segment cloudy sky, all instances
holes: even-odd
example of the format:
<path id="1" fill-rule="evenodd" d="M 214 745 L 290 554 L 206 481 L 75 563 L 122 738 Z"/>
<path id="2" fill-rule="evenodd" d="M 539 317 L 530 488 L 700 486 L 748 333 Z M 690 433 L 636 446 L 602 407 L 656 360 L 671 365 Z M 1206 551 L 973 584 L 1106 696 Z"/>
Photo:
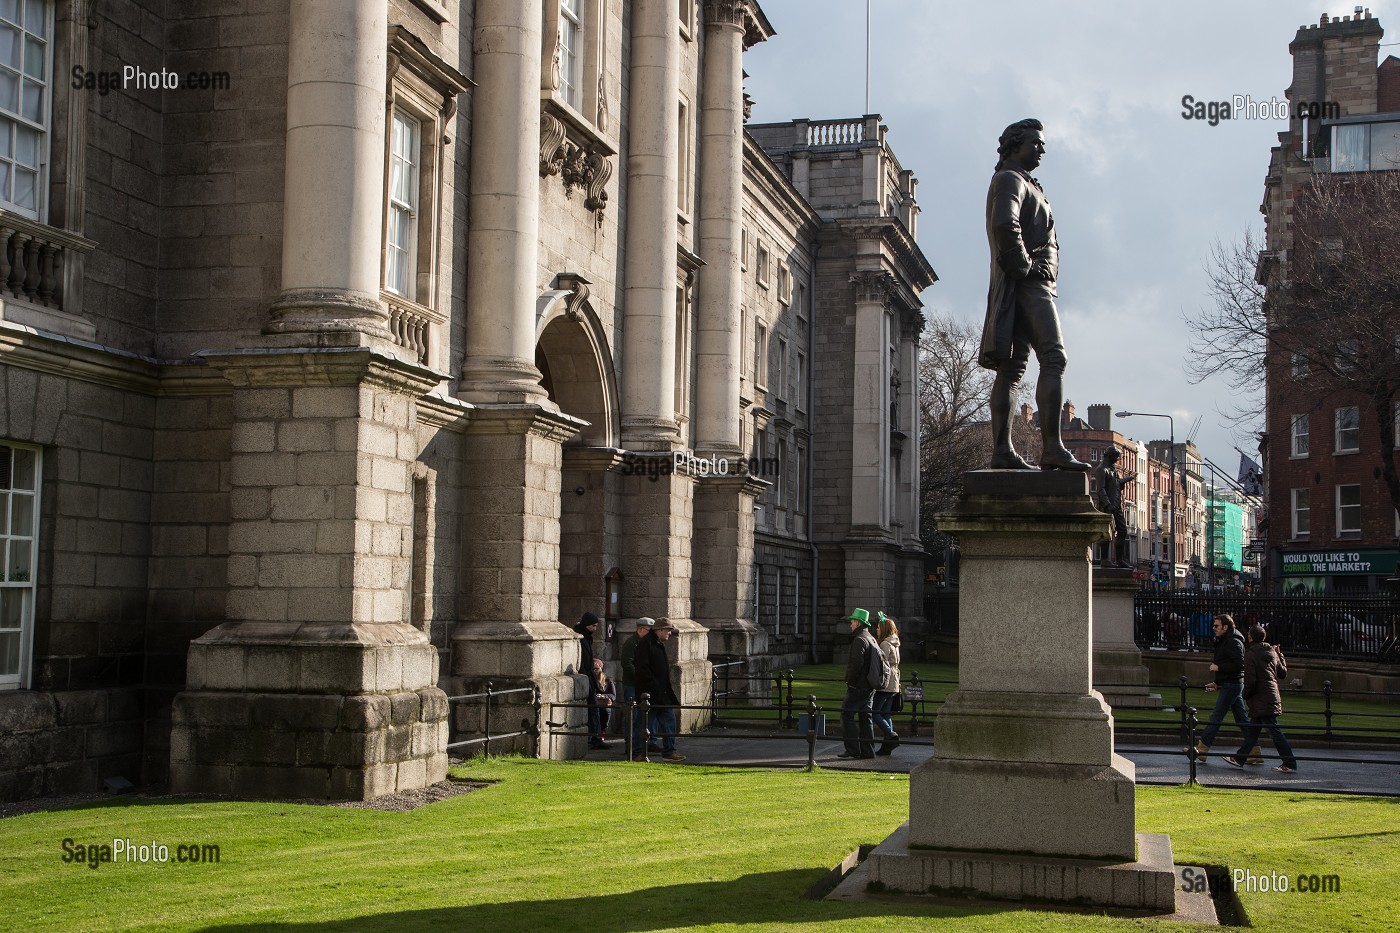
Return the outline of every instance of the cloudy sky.
<path id="1" fill-rule="evenodd" d="M 1181 99 L 1282 98 L 1292 76 L 1288 45 L 1301 25 L 1352 12 L 1353 4 L 1260 0 L 1160 3 L 1010 2 L 991 5 L 923 0 L 872 0 L 870 109 L 883 116 L 895 154 L 919 179 L 919 242 L 941 279 L 922 296 L 927 308 L 981 324 L 989 270 L 983 207 L 999 134 L 1007 124 L 1032 115 L 1047 126 L 1047 154 L 1037 173 L 1053 206 L 1061 249 L 1059 305 L 1069 358 L 1066 393 L 1081 413 L 1096 401 L 1129 410 L 1172 414 L 1178 441 L 1202 418 L 1195 439 L 1205 455 L 1230 472 L 1239 464 L 1235 444 L 1253 453 L 1254 443 L 1219 412 L 1230 407 L 1231 389 L 1221 377 L 1192 385 L 1182 369 L 1190 335 L 1182 315 L 1208 303 L 1206 259 L 1214 240 L 1236 241 L 1250 228 L 1262 235 L 1261 201 L 1269 154 L 1285 121 L 1225 121 L 1215 126 L 1183 119 Z M 857 116 L 865 112 L 865 0 L 760 0 L 778 35 L 745 53 L 746 88 L 755 100 L 754 122 Z M 1388 28 L 1381 53 L 1400 54 L 1400 0 L 1376 0 L 1368 8 Z M 1168 435 L 1165 419 L 1115 419 L 1115 429 L 1144 441 Z"/>

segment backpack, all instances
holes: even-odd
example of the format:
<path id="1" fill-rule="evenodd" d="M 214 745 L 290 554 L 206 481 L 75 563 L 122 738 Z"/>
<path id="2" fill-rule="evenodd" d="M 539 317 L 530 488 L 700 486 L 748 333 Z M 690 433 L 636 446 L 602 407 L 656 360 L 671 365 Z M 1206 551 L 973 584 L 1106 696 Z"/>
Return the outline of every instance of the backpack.
<path id="1" fill-rule="evenodd" d="M 869 689 L 878 690 L 882 687 L 890 672 L 890 666 L 878 644 L 872 637 L 872 642 L 868 664 L 867 681 Z"/>

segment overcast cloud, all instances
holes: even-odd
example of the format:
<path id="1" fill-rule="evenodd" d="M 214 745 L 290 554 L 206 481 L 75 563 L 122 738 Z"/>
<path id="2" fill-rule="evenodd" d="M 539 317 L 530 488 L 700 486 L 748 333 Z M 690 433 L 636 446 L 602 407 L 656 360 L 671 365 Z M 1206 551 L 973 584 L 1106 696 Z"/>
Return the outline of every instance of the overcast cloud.
<path id="1" fill-rule="evenodd" d="M 983 206 L 999 133 L 1008 123 L 1031 115 L 1046 122 L 1047 154 L 1037 173 L 1054 208 L 1061 249 L 1060 310 L 1069 358 L 1067 394 L 1082 415 L 1091 403 L 1174 415 L 1178 441 L 1203 417 L 1196 440 L 1205 455 L 1232 473 L 1238 463 L 1235 443 L 1253 455 L 1252 427 L 1234 433 L 1220 411 L 1231 406 L 1231 390 L 1222 377 L 1193 386 L 1182 369 L 1189 338 L 1182 314 L 1208 303 L 1206 260 L 1214 240 L 1237 241 L 1248 228 L 1262 235 L 1261 204 L 1270 148 L 1287 124 L 1280 120 L 1201 122 L 1182 119 L 1181 99 L 1280 98 L 1292 78 L 1288 45 L 1299 27 L 1328 15 L 1350 15 L 1353 5 L 1254 0 L 1160 4 L 1087 2 L 959 4 L 923 0 L 872 0 L 871 111 L 883 115 L 896 156 L 919 178 L 919 242 L 941 279 L 922 296 L 926 306 L 981 325 L 985 307 L 988 261 Z M 778 35 L 746 53 L 747 89 L 756 102 L 752 122 L 857 116 L 865 112 L 865 0 L 760 0 Z M 1168 435 L 1164 419 L 1115 419 L 1116 430 L 1144 441 Z M 1388 30 L 1381 43 L 1400 42 L 1400 0 L 1383 0 L 1368 7 Z M 1400 55 L 1400 44 L 1380 51 Z"/>

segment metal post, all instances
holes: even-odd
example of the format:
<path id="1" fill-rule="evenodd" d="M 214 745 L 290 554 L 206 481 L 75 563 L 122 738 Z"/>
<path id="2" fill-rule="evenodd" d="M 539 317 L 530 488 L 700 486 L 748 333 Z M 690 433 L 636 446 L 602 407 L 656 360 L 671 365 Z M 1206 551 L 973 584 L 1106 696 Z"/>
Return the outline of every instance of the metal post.
<path id="1" fill-rule="evenodd" d="M 719 668 L 712 665 L 711 702 L 711 706 L 712 722 L 718 718 Z M 726 666 L 726 675 L 728 674 L 728 670 Z"/>
<path id="2" fill-rule="evenodd" d="M 911 736 L 918 736 L 918 709 L 922 702 L 919 698 L 910 701 L 911 716 L 910 723 L 910 732 Z M 916 670 L 912 672 L 911 685 L 917 688 L 922 688 L 920 673 Z M 922 696 L 922 689 L 917 692 Z"/>
<path id="3" fill-rule="evenodd" d="M 485 740 L 483 743 L 483 757 L 489 757 L 490 752 L 491 730 L 491 711 L 492 683 L 488 680 L 485 685 L 484 732 Z"/>
<path id="4" fill-rule="evenodd" d="M 1182 721 L 1182 731 L 1183 741 L 1187 738 L 1188 727 L 1187 716 L 1187 712 L 1190 708 L 1187 704 L 1187 691 L 1189 684 L 1188 678 L 1182 674 L 1179 679 L 1180 700 L 1179 707 L 1181 711 Z"/>
<path id="5" fill-rule="evenodd" d="M 782 728 L 784 723 L 783 702 L 784 704 L 782 679 L 783 673 L 781 670 L 775 670 L 773 674 L 774 680 L 774 703 L 777 714 L 777 720 L 778 728 Z"/>
<path id="6" fill-rule="evenodd" d="M 787 689 L 786 694 L 786 712 L 785 725 L 789 728 L 793 727 L 795 720 L 793 713 L 793 688 L 794 670 L 789 668 L 786 672 Z"/>
<path id="7" fill-rule="evenodd" d="M 1325 706 L 1324 710 L 1325 732 L 1325 737 L 1329 739 L 1333 738 L 1332 727 L 1332 718 L 1333 714 L 1332 705 L 1332 685 L 1330 680 L 1324 682 L 1323 690 Z"/>
<path id="8" fill-rule="evenodd" d="M 636 722 L 637 708 L 637 699 L 634 695 L 626 704 L 627 715 L 625 729 L 625 743 L 626 757 L 628 761 L 634 761 L 636 755 L 634 737 L 634 726 Z"/>
<path id="9" fill-rule="evenodd" d="M 647 749 L 651 742 L 650 721 L 649 723 L 651 705 L 650 700 L 649 693 L 643 693 L 641 697 L 642 715 L 642 729 L 643 747 L 640 752 L 641 759 L 644 761 L 649 761 Z"/>
<path id="10" fill-rule="evenodd" d="M 533 739 L 533 743 L 536 759 L 540 756 L 539 742 L 540 734 L 540 729 L 539 725 L 542 719 L 542 694 L 539 685 L 534 685 L 532 694 L 533 722 L 529 725 L 528 729 Z"/>
<path id="11" fill-rule="evenodd" d="M 816 766 L 815 762 L 816 728 L 818 709 L 815 695 L 808 695 L 807 724 L 807 739 L 808 751 L 807 772 L 813 772 Z"/>
<path id="12" fill-rule="evenodd" d="M 1197 769 L 1198 753 L 1196 748 L 1197 710 L 1193 707 L 1187 707 L 1186 711 L 1188 719 L 1188 735 L 1189 785 L 1194 786 L 1198 785 L 1197 776 Z"/>

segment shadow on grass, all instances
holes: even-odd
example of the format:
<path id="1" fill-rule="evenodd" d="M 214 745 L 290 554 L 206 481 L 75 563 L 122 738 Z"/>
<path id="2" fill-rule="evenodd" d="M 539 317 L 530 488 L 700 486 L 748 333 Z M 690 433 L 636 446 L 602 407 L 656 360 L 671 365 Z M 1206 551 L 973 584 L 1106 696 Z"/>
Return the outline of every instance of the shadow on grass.
<path id="1" fill-rule="evenodd" d="M 203 927 L 207 933 L 234 933 L 238 931 L 296 931 L 300 933 L 339 933 L 343 931 L 386 930 L 400 931 L 454 929 L 535 932 L 542 929 L 585 929 L 592 933 L 642 933 L 653 930 L 719 924 L 746 925 L 768 923 L 780 928 L 801 923 L 821 924 L 866 917 L 955 918 L 1021 908 L 1010 905 L 940 906 L 892 902 L 853 903 L 802 899 L 803 892 L 822 878 L 822 871 L 809 869 L 751 874 L 725 882 L 700 882 L 649 888 L 623 893 L 557 899 L 477 904 L 368 914 L 346 919 L 312 922 L 251 922 Z"/>

